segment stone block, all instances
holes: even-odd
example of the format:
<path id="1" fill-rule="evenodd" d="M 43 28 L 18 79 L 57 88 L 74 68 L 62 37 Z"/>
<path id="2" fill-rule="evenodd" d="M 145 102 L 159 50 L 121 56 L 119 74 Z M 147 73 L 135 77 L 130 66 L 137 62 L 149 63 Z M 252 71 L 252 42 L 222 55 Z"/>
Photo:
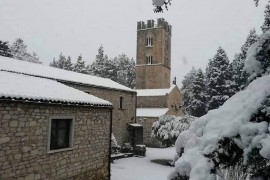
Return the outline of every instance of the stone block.
<path id="1" fill-rule="evenodd" d="M 11 115 L 7 114 L 6 113 L 3 117 L 4 120 L 10 120 L 11 119 Z"/>
<path id="2" fill-rule="evenodd" d="M 10 123 L 10 127 L 13 128 L 19 127 L 18 126 L 18 121 L 11 121 Z"/>
<path id="3" fill-rule="evenodd" d="M 10 137 L 2 137 L 4 138 L 0 138 L 0 144 L 2 144 L 6 143 L 10 141 Z"/>
<path id="4" fill-rule="evenodd" d="M 22 158 L 22 154 L 15 154 L 14 157 L 15 160 L 20 160 Z"/>
<path id="5" fill-rule="evenodd" d="M 35 174 L 30 174 L 26 176 L 24 180 L 34 180 L 35 176 Z"/>

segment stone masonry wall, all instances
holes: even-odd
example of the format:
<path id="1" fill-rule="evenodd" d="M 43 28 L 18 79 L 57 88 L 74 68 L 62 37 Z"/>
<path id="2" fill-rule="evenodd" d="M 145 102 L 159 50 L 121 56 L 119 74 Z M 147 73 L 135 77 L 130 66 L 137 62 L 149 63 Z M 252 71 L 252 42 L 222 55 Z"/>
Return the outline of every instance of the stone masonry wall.
<path id="1" fill-rule="evenodd" d="M 75 84 L 65 83 L 67 85 L 83 91 L 100 98 L 109 101 L 113 104 L 112 127 L 112 131 L 119 145 L 121 145 L 126 142 L 128 142 L 128 124 L 130 123 L 134 123 L 136 119 L 135 112 L 136 114 L 136 93 L 132 92 L 124 91 L 119 91 L 111 89 L 106 89 L 102 88 L 79 85 Z M 123 109 L 120 109 L 119 106 L 120 101 L 120 97 L 123 97 Z"/>
<path id="2" fill-rule="evenodd" d="M 143 124 L 143 143 L 148 147 L 161 147 L 162 144 L 156 139 L 152 137 L 151 136 L 152 126 L 155 121 L 158 121 L 159 118 L 157 117 L 137 117 L 137 122 L 141 124 L 142 126 Z"/>
<path id="3" fill-rule="evenodd" d="M 167 98 L 167 107 L 169 108 L 169 112 L 168 110 L 167 115 L 183 116 L 184 115 L 183 111 L 182 100 L 182 96 L 180 91 L 178 87 L 176 85 L 173 90 L 170 93 Z"/>
<path id="4" fill-rule="evenodd" d="M 138 96 L 137 99 L 137 108 L 144 107 L 162 107 L 166 108 L 167 106 L 167 96 Z"/>
<path id="5" fill-rule="evenodd" d="M 161 89 L 170 87 L 170 69 L 162 65 L 152 65 L 149 64 L 145 65 L 136 66 L 136 88 L 139 89 L 156 89 L 161 88 Z M 138 82 L 138 86 L 137 84 Z"/>
<path id="6" fill-rule="evenodd" d="M 109 162 L 110 124 L 110 120 L 111 110 L 107 108 L 96 108 L 76 106 L 51 105 L 30 103 L 0 101 L 0 180 L 34 180 L 39 179 L 43 180 L 80 179 L 102 180 L 109 179 L 109 174 L 108 170 Z M 51 153 L 47 152 L 49 128 L 49 120 L 51 116 L 74 116 L 74 136 L 72 149 L 66 151 Z"/>

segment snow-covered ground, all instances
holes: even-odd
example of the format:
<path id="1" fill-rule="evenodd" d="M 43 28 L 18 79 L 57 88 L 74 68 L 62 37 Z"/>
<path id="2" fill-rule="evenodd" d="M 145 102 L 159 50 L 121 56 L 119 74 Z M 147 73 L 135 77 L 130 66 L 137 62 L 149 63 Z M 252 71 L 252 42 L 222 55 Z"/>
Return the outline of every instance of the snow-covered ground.
<path id="1" fill-rule="evenodd" d="M 154 163 L 151 162 L 151 160 L 158 159 L 169 159 L 173 160 L 175 153 L 175 147 L 171 147 L 173 148 L 147 148 L 146 155 L 147 156 L 143 158 L 137 157 L 125 158 L 123 159 L 115 160 L 114 163 L 111 163 L 111 179 L 114 180 L 163 180 L 167 179 L 168 174 L 173 170 L 173 168 L 168 166 L 161 165 Z"/>

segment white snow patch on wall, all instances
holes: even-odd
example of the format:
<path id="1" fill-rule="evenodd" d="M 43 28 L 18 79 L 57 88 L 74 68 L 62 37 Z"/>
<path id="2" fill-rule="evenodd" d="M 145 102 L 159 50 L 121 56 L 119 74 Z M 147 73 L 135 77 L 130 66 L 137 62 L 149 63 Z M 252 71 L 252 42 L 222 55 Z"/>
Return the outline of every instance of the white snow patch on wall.
<path id="1" fill-rule="evenodd" d="M 139 117 L 159 117 L 166 114 L 167 113 L 169 109 L 167 108 L 137 108 L 137 112 L 136 116 Z"/>
<path id="2" fill-rule="evenodd" d="M 165 95 L 170 93 L 174 88 L 175 87 L 177 86 L 175 85 L 171 86 L 170 88 L 164 89 L 139 89 L 135 90 L 137 91 L 137 96 L 165 96 Z"/>

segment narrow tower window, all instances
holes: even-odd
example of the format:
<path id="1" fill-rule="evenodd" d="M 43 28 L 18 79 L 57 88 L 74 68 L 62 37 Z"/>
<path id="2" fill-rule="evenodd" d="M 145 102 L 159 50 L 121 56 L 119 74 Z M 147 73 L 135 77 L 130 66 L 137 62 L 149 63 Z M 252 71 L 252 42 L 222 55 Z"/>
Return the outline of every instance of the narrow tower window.
<path id="1" fill-rule="evenodd" d="M 148 37 L 147 39 L 146 37 L 146 46 L 148 47 L 152 47 L 153 45 L 153 38 L 152 37 Z"/>
<path id="2" fill-rule="evenodd" d="M 153 56 L 151 55 L 150 55 L 146 56 L 147 65 L 148 64 L 153 64 Z"/>

